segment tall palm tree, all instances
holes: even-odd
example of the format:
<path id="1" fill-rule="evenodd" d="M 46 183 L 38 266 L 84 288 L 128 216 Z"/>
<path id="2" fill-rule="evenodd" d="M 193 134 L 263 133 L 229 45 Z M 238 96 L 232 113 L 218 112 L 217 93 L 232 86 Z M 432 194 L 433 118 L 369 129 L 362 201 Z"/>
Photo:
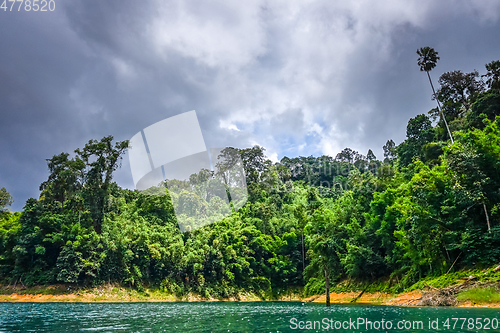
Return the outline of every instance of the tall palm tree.
<path id="1" fill-rule="evenodd" d="M 441 108 L 441 106 L 436 94 L 429 72 L 435 67 L 437 62 L 440 58 L 437 52 L 432 48 L 427 46 L 421 48 L 416 51 L 419 56 L 418 60 L 418 64 L 420 67 L 420 71 L 424 71 L 427 73 L 429 80 L 433 93 L 433 95 L 437 102 L 438 106 L 438 110 L 443 120 L 448 132 L 452 145 L 454 141 L 446 120 Z"/>
<path id="2" fill-rule="evenodd" d="M 438 110 L 445 124 L 452 143 L 453 145 L 454 141 L 451 132 L 449 128 L 446 120 L 442 111 L 439 101 L 435 92 L 429 72 L 436 66 L 437 60 L 440 59 L 437 52 L 432 48 L 427 46 L 421 48 L 417 50 L 417 54 L 419 55 L 418 62 L 421 71 L 425 71 L 427 73 L 431 87 L 433 91 L 433 95 L 437 102 L 438 106 Z M 500 67 L 500 62 L 493 62 L 486 65 L 486 69 L 489 71 L 488 74 L 485 74 L 491 79 L 487 82 L 491 85 L 498 85 L 498 75 Z M 485 203 L 483 199 L 483 206 L 487 222 L 488 228 L 488 232 L 491 232 L 489 218 L 487 208 Z"/>

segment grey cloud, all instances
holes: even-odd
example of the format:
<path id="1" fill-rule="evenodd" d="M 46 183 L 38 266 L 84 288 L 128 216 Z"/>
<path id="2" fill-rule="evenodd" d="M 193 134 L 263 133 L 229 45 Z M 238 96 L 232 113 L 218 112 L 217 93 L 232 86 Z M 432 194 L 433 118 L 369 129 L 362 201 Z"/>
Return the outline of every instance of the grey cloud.
<path id="1" fill-rule="evenodd" d="M 334 154 L 348 146 L 365 154 L 369 147 L 381 158 L 383 145 L 388 138 L 398 142 L 403 141 L 407 120 L 434 107 L 426 77 L 416 66 L 416 48 L 427 45 L 434 46 L 442 58 L 431 74 L 436 81 L 442 72 L 456 69 L 484 71 L 484 63 L 500 58 L 499 21 L 500 3 L 496 1 L 398 1 L 318 2 L 262 1 L 239 3 L 220 1 L 200 5 L 198 1 L 118 1 L 77 0 L 63 3 L 52 13 L 2 13 L 0 48 L 0 144 L 2 156 L 0 167 L 0 187 L 4 186 L 15 196 L 15 210 L 21 209 L 27 197 L 38 197 L 38 185 L 47 178 L 45 159 L 63 151 L 68 152 L 84 145 L 86 141 L 112 135 L 118 140 L 125 140 L 151 124 L 189 110 L 196 109 L 207 147 L 245 147 L 258 142 L 279 158 L 286 154 Z M 115 178 L 120 185 L 134 188 L 127 157 Z M 303 145 L 301 152 L 290 148 Z"/>

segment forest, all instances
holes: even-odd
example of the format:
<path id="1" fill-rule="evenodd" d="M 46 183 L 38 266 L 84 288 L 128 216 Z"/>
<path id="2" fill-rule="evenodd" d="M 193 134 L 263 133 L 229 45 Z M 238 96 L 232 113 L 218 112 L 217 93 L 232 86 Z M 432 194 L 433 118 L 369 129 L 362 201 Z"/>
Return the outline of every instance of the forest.
<path id="1" fill-rule="evenodd" d="M 209 225 L 186 232 L 180 232 L 172 203 L 187 195 L 182 191 L 159 196 L 147 192 L 120 188 L 112 179 L 129 142 L 114 142 L 111 136 L 91 141 L 73 153 L 62 153 L 47 160 L 48 178 L 40 186 L 40 197 L 26 200 L 22 212 L 9 212 L 13 199 L 6 188 L 0 189 L 0 283 L 29 285 L 70 284 L 89 287 L 113 282 L 141 290 L 147 287 L 154 287 L 176 295 L 193 293 L 208 297 L 227 297 L 245 291 L 276 294 L 299 289 L 308 295 L 324 292 L 325 284 L 334 284 L 347 279 L 362 281 L 387 281 L 396 290 L 403 290 L 423 278 L 469 268 L 487 268 L 500 263 L 500 60 L 487 63 L 485 73 L 454 71 L 441 74 L 435 93 L 436 108 L 410 119 L 406 129 L 406 139 L 397 146 L 392 139 L 383 146 L 384 156 L 378 159 L 370 149 L 365 155 L 347 147 L 335 156 L 284 157 L 277 164 L 267 160 L 263 146 L 236 150 L 243 161 L 249 199 L 240 209 Z M 439 58 L 432 48 L 426 47 L 418 50 L 420 70 L 426 74 L 433 89 L 430 73 Z M 190 193 L 188 200 L 199 203 L 201 211 L 214 209 L 217 200 L 205 201 Z M 198 186 L 196 182 L 185 181 L 182 185 L 186 188 Z M 216 177 L 205 169 L 203 177 Z"/>

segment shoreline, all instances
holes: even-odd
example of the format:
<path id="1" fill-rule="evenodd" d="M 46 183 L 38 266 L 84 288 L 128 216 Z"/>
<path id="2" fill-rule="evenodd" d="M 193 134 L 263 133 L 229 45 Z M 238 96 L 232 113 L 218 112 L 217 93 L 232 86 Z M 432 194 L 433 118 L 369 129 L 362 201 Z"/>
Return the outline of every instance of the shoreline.
<path id="1" fill-rule="evenodd" d="M 322 294 L 303 298 L 297 294 L 293 294 L 277 299 L 264 299 L 253 293 L 241 293 L 238 297 L 222 298 L 208 298 L 193 294 L 189 294 L 183 297 L 179 297 L 154 289 L 146 289 L 142 292 L 127 288 L 110 285 L 100 287 L 74 290 L 70 287 L 55 285 L 56 286 L 36 287 L 31 289 L 19 288 L 10 292 L 10 288 L 0 288 L 0 303 L 101 303 L 166 302 L 212 302 L 229 301 L 244 302 L 267 301 L 289 301 L 326 304 L 326 295 Z M 393 294 L 381 292 L 365 293 L 354 303 L 350 302 L 358 296 L 357 292 L 330 293 L 331 304 L 359 304 L 413 307 L 415 306 L 422 307 L 418 303 L 424 293 L 421 289 L 397 294 Z M 470 301 L 460 301 L 455 307 L 473 307 L 500 308 L 500 303 L 494 302 L 475 303 Z"/>

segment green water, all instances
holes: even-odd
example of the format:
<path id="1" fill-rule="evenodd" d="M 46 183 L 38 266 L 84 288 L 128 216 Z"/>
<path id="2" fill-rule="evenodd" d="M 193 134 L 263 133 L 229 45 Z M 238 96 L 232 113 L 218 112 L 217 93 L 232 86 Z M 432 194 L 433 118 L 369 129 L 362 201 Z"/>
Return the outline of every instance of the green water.
<path id="1" fill-rule="evenodd" d="M 460 308 L 413 308 L 353 305 L 334 305 L 328 308 L 321 304 L 289 302 L 199 302 L 197 303 L 121 303 L 117 304 L 73 303 L 0 303 L 0 332 L 81 332 L 85 331 L 108 332 L 500 332 L 500 311 L 496 309 Z M 438 325 L 437 329 L 429 328 L 429 324 Z M 403 326 L 397 330 L 398 323 Z M 451 318 L 465 318 L 456 320 Z"/>

